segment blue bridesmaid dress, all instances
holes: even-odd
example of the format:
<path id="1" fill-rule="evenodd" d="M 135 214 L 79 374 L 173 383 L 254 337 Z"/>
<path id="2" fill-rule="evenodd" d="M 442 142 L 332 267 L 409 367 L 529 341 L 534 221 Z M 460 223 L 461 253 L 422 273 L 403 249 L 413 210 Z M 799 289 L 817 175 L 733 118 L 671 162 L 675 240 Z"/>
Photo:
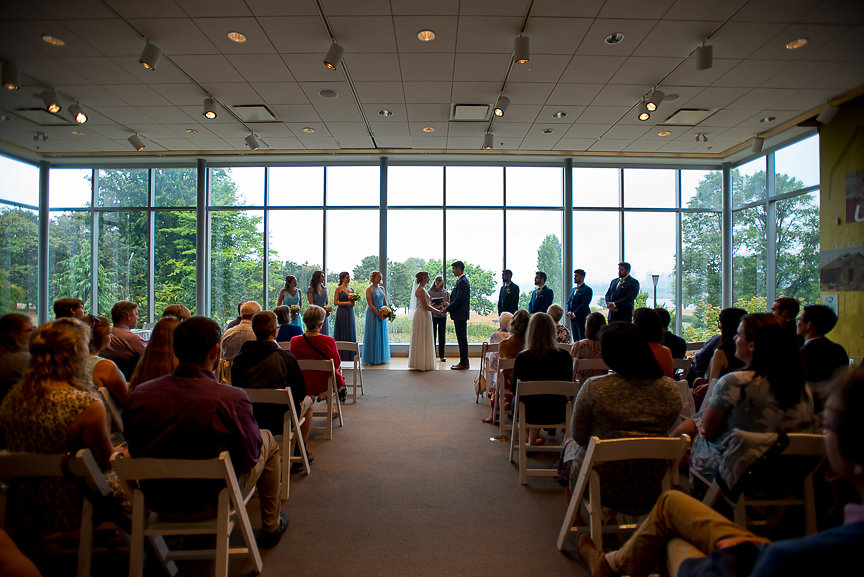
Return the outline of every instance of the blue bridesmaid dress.
<path id="1" fill-rule="evenodd" d="M 389 363 L 390 357 L 389 338 L 387 324 L 387 320 L 381 320 L 367 308 L 364 335 L 364 343 L 362 357 L 363 364 L 374 365 Z M 372 289 L 372 302 L 376 309 L 380 309 L 384 305 L 385 293 L 381 286 Z"/>
<path id="2" fill-rule="evenodd" d="M 327 297 L 327 293 L 321 293 L 317 291 L 313 293 L 313 304 L 314 304 L 323 308 L 326 306 Z M 329 329 L 329 325 L 332 315 L 326 317 L 322 325 L 321 334 L 329 336 L 330 334 Z"/>
<path id="3" fill-rule="evenodd" d="M 284 306 L 300 305 L 300 292 L 301 291 L 297 290 L 295 295 L 291 296 L 287 291 L 284 294 L 282 304 Z M 302 315 L 302 309 L 297 317 L 293 318 L 290 324 L 303 328 L 301 323 Z"/>

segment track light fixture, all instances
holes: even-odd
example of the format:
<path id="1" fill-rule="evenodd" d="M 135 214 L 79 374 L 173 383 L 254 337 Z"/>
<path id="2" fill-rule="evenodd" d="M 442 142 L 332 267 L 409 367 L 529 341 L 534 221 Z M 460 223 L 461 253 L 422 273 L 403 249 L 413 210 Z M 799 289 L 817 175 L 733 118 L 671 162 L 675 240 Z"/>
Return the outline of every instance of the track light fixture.
<path id="1" fill-rule="evenodd" d="M 333 40 L 323 62 L 330 70 L 336 70 L 341 60 L 345 50 Z"/>
<path id="2" fill-rule="evenodd" d="M 128 142 L 132 145 L 135 150 L 140 152 L 140 151 L 144 150 L 145 146 L 144 142 L 138 134 L 134 134 L 128 138 Z"/>
<path id="3" fill-rule="evenodd" d="M 88 119 L 87 115 L 83 112 L 78 103 L 70 105 L 69 112 L 76 123 L 81 124 L 86 123 Z"/>
<path id="4" fill-rule="evenodd" d="M 202 113 L 205 118 L 210 119 L 215 119 L 217 116 L 216 108 L 214 100 L 209 97 L 204 99 L 203 104 L 203 109 Z"/>
<path id="5" fill-rule="evenodd" d="M 707 142 L 708 138 L 706 134 L 701 132 L 697 134 L 695 138 L 696 142 Z"/>
<path id="6" fill-rule="evenodd" d="M 756 154 L 761 153 L 763 148 L 764 142 L 764 138 L 760 137 L 755 137 L 751 147 L 751 151 Z"/>
<path id="7" fill-rule="evenodd" d="M 483 145 L 482 149 L 488 150 L 493 148 L 493 137 L 494 137 L 493 133 L 487 131 L 484 135 Z"/>
<path id="8" fill-rule="evenodd" d="M 712 68 L 713 64 L 713 46 L 704 44 L 696 48 L 697 70 L 704 70 Z"/>
<path id="9" fill-rule="evenodd" d="M 499 117 L 503 117 L 506 111 L 510 104 L 510 100 L 508 97 L 501 95 L 494 109 L 494 114 Z"/>
<path id="10" fill-rule="evenodd" d="M 650 119 L 651 115 L 649 110 L 647 106 L 647 102 L 644 96 L 638 108 L 639 112 L 638 119 L 641 121 L 646 121 Z"/>
<path id="11" fill-rule="evenodd" d="M 47 90 L 42 93 L 42 97 L 46 110 L 52 113 L 57 113 L 62 110 L 62 106 L 60 105 L 55 93 L 54 90 Z"/>
<path id="12" fill-rule="evenodd" d="M 645 104 L 645 108 L 650 112 L 656 111 L 664 99 L 665 95 L 663 91 L 654 90 L 648 98 Z"/>
<path id="13" fill-rule="evenodd" d="M 529 61 L 530 57 L 530 41 L 528 36 L 519 36 L 514 39 L 514 61 L 517 63 L 525 63 Z"/>
<path id="14" fill-rule="evenodd" d="M 817 116 L 816 121 L 822 124 L 826 124 L 830 123 L 839 111 L 839 108 L 827 102 L 826 104 Z"/>
<path id="15" fill-rule="evenodd" d="M 254 151 L 260 148 L 260 143 L 254 134 L 250 133 L 244 140 L 249 148 Z"/>
<path id="16" fill-rule="evenodd" d="M 155 71 L 163 54 L 162 49 L 152 43 L 148 40 L 139 58 L 139 63 L 146 69 Z"/>
<path id="17" fill-rule="evenodd" d="M 10 91 L 19 90 L 21 83 L 21 75 L 20 70 L 17 64 L 10 61 L 6 61 L 3 66 L 2 75 L 2 83 L 5 88 Z"/>

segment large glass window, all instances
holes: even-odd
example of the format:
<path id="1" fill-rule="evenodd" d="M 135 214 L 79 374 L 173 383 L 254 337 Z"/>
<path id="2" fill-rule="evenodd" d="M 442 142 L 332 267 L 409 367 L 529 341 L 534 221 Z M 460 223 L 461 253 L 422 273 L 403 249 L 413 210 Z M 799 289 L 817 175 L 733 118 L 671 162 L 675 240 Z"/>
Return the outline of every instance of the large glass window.
<path id="1" fill-rule="evenodd" d="M 443 185 L 444 171 L 442 166 L 395 166 L 388 168 L 388 191 L 387 202 L 388 206 L 440 206 L 443 202 Z"/>
<path id="2" fill-rule="evenodd" d="M 688 208 L 721 209 L 722 197 L 722 172 L 715 170 L 681 170 L 681 208 Z"/>
<path id="3" fill-rule="evenodd" d="M 92 177 L 93 171 L 89 169 L 58 169 L 52 168 L 49 172 L 49 208 L 75 208 L 90 207 L 92 198 Z"/>
<path id="4" fill-rule="evenodd" d="M 777 202 L 776 207 L 776 297 L 786 296 L 801 299 L 805 304 L 818 303 L 820 294 L 820 247 L 819 214 L 820 199 L 819 190 Z"/>
<path id="5" fill-rule="evenodd" d="M 580 268 L 586 271 L 585 283 L 593 289 L 592 311 L 599 310 L 606 314 L 605 294 L 611 280 L 617 277 L 617 264 L 620 260 L 620 214 L 616 211 L 573 211 L 573 258 L 572 269 Z"/>
<path id="6" fill-rule="evenodd" d="M 154 207 L 194 207 L 197 203 L 197 191 L 198 181 L 196 168 L 174 168 L 170 169 L 155 169 Z"/>
<path id="7" fill-rule="evenodd" d="M 21 312 L 35 317 L 37 308 L 38 213 L 35 209 L 38 205 L 39 192 L 38 171 L 37 167 L 0 156 L 0 315 L 10 312 Z"/>
<path id="8" fill-rule="evenodd" d="M 236 318 L 238 305 L 245 300 L 262 300 L 263 274 L 263 211 L 244 211 L 220 210 L 211 214 L 211 260 L 211 317 L 224 327 L 226 322 Z"/>
<path id="9" fill-rule="evenodd" d="M 0 181 L 0 202 L 5 201 L 37 207 L 39 203 L 39 172 L 36 166 L 0 156 L 0 173 L 2 177 Z"/>
<path id="10" fill-rule="evenodd" d="M 580 168 L 573 168 L 572 176 L 573 180 L 573 207 L 620 207 L 620 170 L 612 168 Z"/>
<path id="11" fill-rule="evenodd" d="M 52 212 L 49 222 L 49 304 L 60 298 L 77 298 L 84 301 L 86 311 L 92 311 L 92 280 L 91 249 L 92 242 L 91 227 L 91 213 L 87 211 L 69 211 L 67 212 Z"/>
<path id="12" fill-rule="evenodd" d="M 634 212 L 624 214 L 625 240 L 625 260 L 632 265 L 631 276 L 640 282 L 640 293 L 637 297 L 635 307 L 643 306 L 654 307 L 654 290 L 652 275 L 659 275 L 656 294 L 658 306 L 674 309 L 675 285 L 676 215 L 671 212 Z"/>
<path id="13" fill-rule="evenodd" d="M 380 166 L 339 166 L 326 168 L 326 203 L 331 206 L 378 206 L 380 202 Z"/>
<path id="14" fill-rule="evenodd" d="M 560 305 L 566 301 L 563 294 L 562 273 L 562 212 L 556 211 L 507 210 L 507 250 L 506 259 L 507 267 L 513 271 L 513 280 L 520 288 L 520 308 L 527 309 L 531 294 L 535 287 L 534 283 L 536 271 L 546 272 L 547 278 L 546 285 L 555 292 L 553 302 Z"/>
<path id="15" fill-rule="evenodd" d="M 101 212 L 99 219 L 99 246 L 98 310 L 100 315 L 109 315 L 111 309 L 117 301 L 128 300 L 137 303 L 140 320 L 149 318 L 150 308 L 148 293 L 149 231 L 147 211 L 121 212 Z"/>
<path id="16" fill-rule="evenodd" d="M 721 307 L 722 251 L 721 214 L 714 212 L 683 212 L 682 217 L 682 257 L 681 261 L 682 279 L 682 336 L 689 341 L 705 341 L 717 332 L 716 320 Z"/>
<path id="17" fill-rule="evenodd" d="M 191 210 L 154 211 L 155 227 L 154 247 L 155 255 L 154 268 L 155 318 L 160 318 L 164 309 L 170 304 L 183 304 L 196 315 L 196 250 L 197 246 L 196 231 L 197 227 L 196 212 Z"/>
<path id="18" fill-rule="evenodd" d="M 775 155 L 775 194 L 780 194 L 819 184 L 819 141 L 818 134 L 810 137 L 776 151 Z"/>
<path id="19" fill-rule="evenodd" d="M 210 169 L 211 187 L 211 206 L 262 206 L 264 202 L 264 189 L 265 169 L 261 167 L 231 167 L 229 168 L 216 168 Z"/>
<path id="20" fill-rule="evenodd" d="M 148 169 L 114 169 L 110 170 L 100 169 L 98 175 L 97 204 L 101 207 L 148 207 L 149 173 Z"/>
<path id="21" fill-rule="evenodd" d="M 271 307 L 277 305 L 279 292 L 285 285 L 285 276 L 290 275 L 296 278 L 304 309 L 308 305 L 307 292 L 314 271 L 323 270 L 323 220 L 324 214 L 322 210 L 269 210 L 270 256 L 268 297 Z"/>
<path id="22" fill-rule="evenodd" d="M 448 206 L 503 206 L 503 167 L 446 167 L 445 171 L 446 193 L 446 202 Z"/>
<path id="23" fill-rule="evenodd" d="M 733 213 L 733 271 L 733 300 L 735 305 L 750 312 L 766 312 L 766 212 L 763 204 Z"/>
<path id="24" fill-rule="evenodd" d="M 624 195 L 624 206 L 636 208 L 672 208 L 676 207 L 675 188 L 676 170 L 648 169 L 625 169 L 623 173 Z"/>
<path id="25" fill-rule="evenodd" d="M 563 196 L 563 180 L 562 169 L 558 167 L 507 167 L 505 171 L 506 187 L 506 202 L 508 206 L 535 206 L 558 207 L 562 206 Z"/>
<path id="26" fill-rule="evenodd" d="M 766 157 L 760 157 L 750 162 L 740 166 L 732 170 L 732 192 L 733 208 L 743 206 L 756 201 L 764 200 L 767 196 Z"/>
<path id="27" fill-rule="evenodd" d="M 323 205 L 324 181 L 324 167 L 271 167 L 269 171 L 269 206 L 319 206 Z"/>

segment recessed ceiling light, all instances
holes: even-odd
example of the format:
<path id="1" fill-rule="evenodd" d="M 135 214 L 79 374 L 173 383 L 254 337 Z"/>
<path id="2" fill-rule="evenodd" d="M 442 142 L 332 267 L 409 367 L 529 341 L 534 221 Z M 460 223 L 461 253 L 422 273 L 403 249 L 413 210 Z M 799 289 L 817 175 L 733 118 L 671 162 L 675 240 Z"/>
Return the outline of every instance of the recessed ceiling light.
<path id="1" fill-rule="evenodd" d="M 558 111 L 552 114 L 552 116 L 555 118 L 561 118 L 566 117 L 567 113 L 563 111 Z"/>
<path id="2" fill-rule="evenodd" d="M 339 94 L 335 91 L 330 89 L 324 89 L 319 92 L 319 95 L 324 98 L 332 99 L 337 97 L 338 95 Z"/>
<path id="3" fill-rule="evenodd" d="M 542 130 L 543 135 L 544 134 L 552 134 L 554 133 L 554 129 L 550 128 L 546 128 Z"/>
<path id="4" fill-rule="evenodd" d="M 619 43 L 623 41 L 624 35 L 616 32 L 609 35 L 605 38 L 604 42 L 610 45 L 614 45 Z"/>
<path id="5" fill-rule="evenodd" d="M 435 32 L 429 29 L 425 29 L 418 32 L 417 36 L 420 41 L 427 42 L 433 41 L 436 37 Z"/>
<path id="6" fill-rule="evenodd" d="M 381 115 L 383 117 L 388 117 L 393 115 L 393 112 L 387 109 L 383 109 L 379 111 L 379 115 Z"/>
<path id="7" fill-rule="evenodd" d="M 761 119 L 760 122 L 765 123 L 771 122 L 777 119 L 776 118 L 775 116 L 766 116 Z"/>
<path id="8" fill-rule="evenodd" d="M 315 133 L 316 131 L 314 128 L 310 127 L 305 127 L 302 129 L 304 133 L 311 134 Z"/>
<path id="9" fill-rule="evenodd" d="M 421 130 L 426 133 L 431 133 L 435 131 L 435 128 L 433 127 L 425 127 Z"/>
<path id="10" fill-rule="evenodd" d="M 245 43 L 247 39 L 245 35 L 240 32 L 235 31 L 227 32 L 227 37 L 232 41 L 236 43 Z"/>
<path id="11" fill-rule="evenodd" d="M 199 132 L 198 130 L 190 128 L 185 129 L 185 131 L 186 133 L 191 135 L 194 134 L 198 134 Z"/>
<path id="12" fill-rule="evenodd" d="M 43 34 L 41 37 L 42 41 L 50 45 L 57 47 L 61 47 L 65 45 L 65 41 L 58 37 L 53 36 L 48 34 Z"/>
<path id="13" fill-rule="evenodd" d="M 71 134 L 78 136 L 82 136 L 85 135 L 85 132 L 78 130 L 75 130 L 71 131 Z"/>
<path id="14" fill-rule="evenodd" d="M 786 43 L 785 47 L 789 50 L 793 50 L 801 48 L 805 46 L 809 39 L 805 37 L 801 37 Z"/>
<path id="15" fill-rule="evenodd" d="M 671 135 L 671 132 L 669 131 L 660 131 L 659 133 L 658 131 L 658 136 L 663 137 Z"/>

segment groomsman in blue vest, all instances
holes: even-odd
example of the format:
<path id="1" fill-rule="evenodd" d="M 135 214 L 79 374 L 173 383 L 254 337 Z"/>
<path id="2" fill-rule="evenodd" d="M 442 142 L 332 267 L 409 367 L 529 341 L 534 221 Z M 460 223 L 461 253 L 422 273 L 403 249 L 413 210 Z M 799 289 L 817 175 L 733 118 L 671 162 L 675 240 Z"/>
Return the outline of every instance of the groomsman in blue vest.
<path id="1" fill-rule="evenodd" d="M 608 321 L 621 321 L 632 322 L 632 318 L 635 300 L 639 293 L 639 282 L 630 276 L 631 265 L 625 261 L 618 264 L 618 279 L 613 279 L 607 292 L 605 298 L 609 310 Z"/>
<path id="2" fill-rule="evenodd" d="M 512 272 L 509 268 L 502 271 L 502 280 L 503 284 L 499 292 L 498 307 L 497 307 L 499 316 L 504 312 L 515 313 L 518 309 L 518 304 L 520 293 L 519 286 L 512 282 Z"/>
<path id="3" fill-rule="evenodd" d="M 539 271 L 535 273 L 535 285 L 538 287 L 532 293 L 529 304 L 528 312 L 532 314 L 539 312 L 546 312 L 549 306 L 553 305 L 554 295 L 554 291 L 546 286 L 547 276 L 545 272 Z"/>
<path id="4" fill-rule="evenodd" d="M 584 339 L 586 318 L 590 312 L 590 304 L 593 297 L 593 290 L 588 285 L 584 284 L 584 279 L 587 273 L 582 269 L 575 269 L 573 278 L 574 286 L 570 293 L 567 303 L 567 314 L 571 324 L 571 332 L 574 342 Z"/>

